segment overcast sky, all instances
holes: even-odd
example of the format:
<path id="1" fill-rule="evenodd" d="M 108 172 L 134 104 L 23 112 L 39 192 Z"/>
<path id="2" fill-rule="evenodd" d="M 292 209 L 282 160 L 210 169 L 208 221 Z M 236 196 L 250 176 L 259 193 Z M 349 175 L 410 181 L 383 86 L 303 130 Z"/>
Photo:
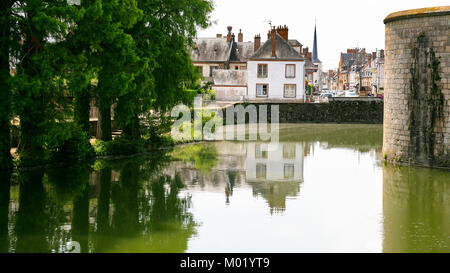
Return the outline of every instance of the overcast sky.
<path id="1" fill-rule="evenodd" d="M 317 21 L 318 43 L 319 58 L 323 63 L 323 70 L 333 69 L 338 66 L 340 52 L 345 52 L 347 48 L 360 47 L 372 51 L 383 48 L 385 43 L 383 19 L 388 15 L 393 12 L 409 9 L 438 6 L 450 5 L 450 0 L 312 0 L 308 1 L 294 0 L 215 0 L 215 10 L 212 15 L 213 24 L 210 28 L 200 31 L 198 37 L 215 37 L 217 33 L 227 34 L 226 26 L 233 26 L 233 32 L 237 35 L 240 28 L 244 34 L 244 41 L 252 41 L 255 34 L 261 34 L 262 40 L 266 40 L 269 26 L 267 21 L 271 20 L 274 25 L 288 25 L 290 39 L 296 39 L 312 50 L 315 18 Z"/>

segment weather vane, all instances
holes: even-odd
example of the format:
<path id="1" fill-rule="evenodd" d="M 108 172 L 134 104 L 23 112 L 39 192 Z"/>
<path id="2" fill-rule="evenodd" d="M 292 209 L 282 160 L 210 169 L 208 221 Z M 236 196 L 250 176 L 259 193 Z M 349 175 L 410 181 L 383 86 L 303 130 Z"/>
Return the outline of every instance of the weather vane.
<path id="1" fill-rule="evenodd" d="M 264 23 L 268 23 L 270 26 L 271 29 L 272 27 L 272 21 L 271 20 L 267 20 L 265 21 L 264 22 Z"/>

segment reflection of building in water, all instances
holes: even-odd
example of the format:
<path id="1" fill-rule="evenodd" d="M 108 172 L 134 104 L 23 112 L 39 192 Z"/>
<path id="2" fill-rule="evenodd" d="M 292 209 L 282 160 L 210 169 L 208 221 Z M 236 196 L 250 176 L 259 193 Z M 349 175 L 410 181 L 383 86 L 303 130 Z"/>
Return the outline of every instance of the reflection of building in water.
<path id="1" fill-rule="evenodd" d="M 177 172 L 185 184 L 189 186 L 199 187 L 203 190 L 212 191 L 223 191 L 225 187 L 226 194 L 231 195 L 233 190 L 234 186 L 241 185 L 245 180 L 245 165 L 246 161 L 245 152 L 245 148 L 246 144 L 242 143 L 220 142 L 212 144 L 217 153 L 218 159 L 216 165 L 206 172 L 201 170 L 194 164 L 181 161 L 173 162 L 170 167 L 165 169 L 163 172 L 173 177 Z M 205 158 L 204 161 L 210 161 L 210 158 Z"/>
<path id="2" fill-rule="evenodd" d="M 264 143 L 253 143 L 247 145 L 246 176 L 248 182 L 262 182 L 266 181 L 275 182 L 301 182 L 303 179 L 303 165 L 304 151 L 303 144 L 289 143 L 272 144 Z"/>
<path id="3" fill-rule="evenodd" d="M 178 173 L 184 183 L 190 187 L 198 187 L 203 190 L 212 191 L 225 191 L 226 203 L 230 203 L 230 198 L 233 194 L 233 189 L 237 186 L 241 186 L 246 182 L 252 187 L 255 195 L 260 195 L 267 200 L 272 211 L 279 211 L 285 209 L 286 198 L 290 196 L 296 197 L 300 190 L 300 184 L 303 180 L 303 170 L 304 144 L 294 143 L 271 144 L 265 143 L 245 143 L 219 142 L 214 144 L 218 157 L 217 164 L 207 172 L 203 172 L 197 168 L 196 164 L 191 162 L 179 161 L 173 162 L 170 167 L 165 170 L 166 174 L 173 176 Z M 203 165 L 201 162 L 195 162 L 198 164 Z M 204 160 L 211 160 L 208 157 Z M 186 149 L 191 149 L 187 145 Z"/>
<path id="4" fill-rule="evenodd" d="M 384 215 L 384 235 L 383 252 L 450 252 L 450 184 L 448 171 L 418 169 L 405 167 L 398 167 L 386 166 L 383 171 L 384 177 L 383 211 Z"/>
<path id="5" fill-rule="evenodd" d="M 286 209 L 286 197 L 296 197 L 300 190 L 300 184 L 303 180 L 304 145 L 296 143 L 253 143 L 247 145 L 246 176 L 246 182 L 252 185 L 255 196 L 260 195 L 267 201 L 271 209 L 271 213 L 283 211 Z"/>
<path id="6" fill-rule="evenodd" d="M 251 183 L 253 188 L 253 192 L 254 196 L 260 195 L 267 201 L 270 208 L 271 215 L 273 213 L 285 212 L 286 207 L 286 199 L 289 197 L 295 197 L 299 195 L 300 189 L 300 182 L 274 182 L 267 181 L 263 182 L 255 182 Z"/>

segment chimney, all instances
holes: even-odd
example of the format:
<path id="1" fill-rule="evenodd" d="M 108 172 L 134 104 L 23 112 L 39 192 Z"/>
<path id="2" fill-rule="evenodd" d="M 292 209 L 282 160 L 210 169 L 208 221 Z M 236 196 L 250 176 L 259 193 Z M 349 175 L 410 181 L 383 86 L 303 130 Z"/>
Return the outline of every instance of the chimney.
<path id="1" fill-rule="evenodd" d="M 217 33 L 216 38 L 222 38 L 222 34 L 218 34 Z"/>
<path id="2" fill-rule="evenodd" d="M 273 27 L 272 32 L 272 57 L 275 58 L 276 58 L 276 37 L 277 37 L 276 33 L 276 29 L 277 28 Z"/>
<path id="3" fill-rule="evenodd" d="M 385 58 L 385 51 L 384 50 L 380 50 L 380 55 L 382 59 Z"/>
<path id="4" fill-rule="evenodd" d="M 255 53 L 258 49 L 259 51 L 259 49 L 261 45 L 261 37 L 259 34 L 255 36 L 254 41 L 254 51 Z"/>
<path id="5" fill-rule="evenodd" d="M 243 41 L 243 34 L 241 28 L 240 31 L 238 35 L 238 42 L 242 43 Z"/>
<path id="6" fill-rule="evenodd" d="M 272 35 L 271 34 L 271 30 L 268 31 L 267 40 L 270 40 Z"/>
<path id="7" fill-rule="evenodd" d="M 303 49 L 303 54 L 306 58 L 309 51 L 309 49 L 310 48 L 306 47 L 304 48 Z"/>
<path id="8" fill-rule="evenodd" d="M 377 56 L 377 53 L 376 52 L 372 52 L 372 59 L 375 60 Z"/>
<path id="9" fill-rule="evenodd" d="M 285 25 L 283 26 L 279 26 L 277 29 L 277 33 L 286 41 L 288 41 L 289 37 L 288 35 L 289 31 L 288 27 Z"/>
<path id="10" fill-rule="evenodd" d="M 307 56 L 306 56 L 311 62 L 312 60 L 312 52 L 307 52 Z"/>
<path id="11" fill-rule="evenodd" d="M 227 42 L 228 44 L 231 40 L 232 35 L 231 30 L 232 32 L 232 26 L 229 26 L 227 27 L 228 31 L 227 38 Z"/>
<path id="12" fill-rule="evenodd" d="M 235 35 L 234 32 L 231 36 L 231 41 L 235 42 Z"/>

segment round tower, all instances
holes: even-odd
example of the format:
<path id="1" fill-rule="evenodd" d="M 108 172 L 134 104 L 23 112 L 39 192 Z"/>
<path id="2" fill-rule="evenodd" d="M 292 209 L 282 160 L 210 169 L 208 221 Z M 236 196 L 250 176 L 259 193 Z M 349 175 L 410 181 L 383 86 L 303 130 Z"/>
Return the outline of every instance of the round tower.
<path id="1" fill-rule="evenodd" d="M 385 160 L 394 162 L 433 167 L 450 167 L 450 22 L 450 6 L 401 11 L 391 14 L 384 21 L 386 28 L 385 81 L 384 145 L 383 150 Z"/>

